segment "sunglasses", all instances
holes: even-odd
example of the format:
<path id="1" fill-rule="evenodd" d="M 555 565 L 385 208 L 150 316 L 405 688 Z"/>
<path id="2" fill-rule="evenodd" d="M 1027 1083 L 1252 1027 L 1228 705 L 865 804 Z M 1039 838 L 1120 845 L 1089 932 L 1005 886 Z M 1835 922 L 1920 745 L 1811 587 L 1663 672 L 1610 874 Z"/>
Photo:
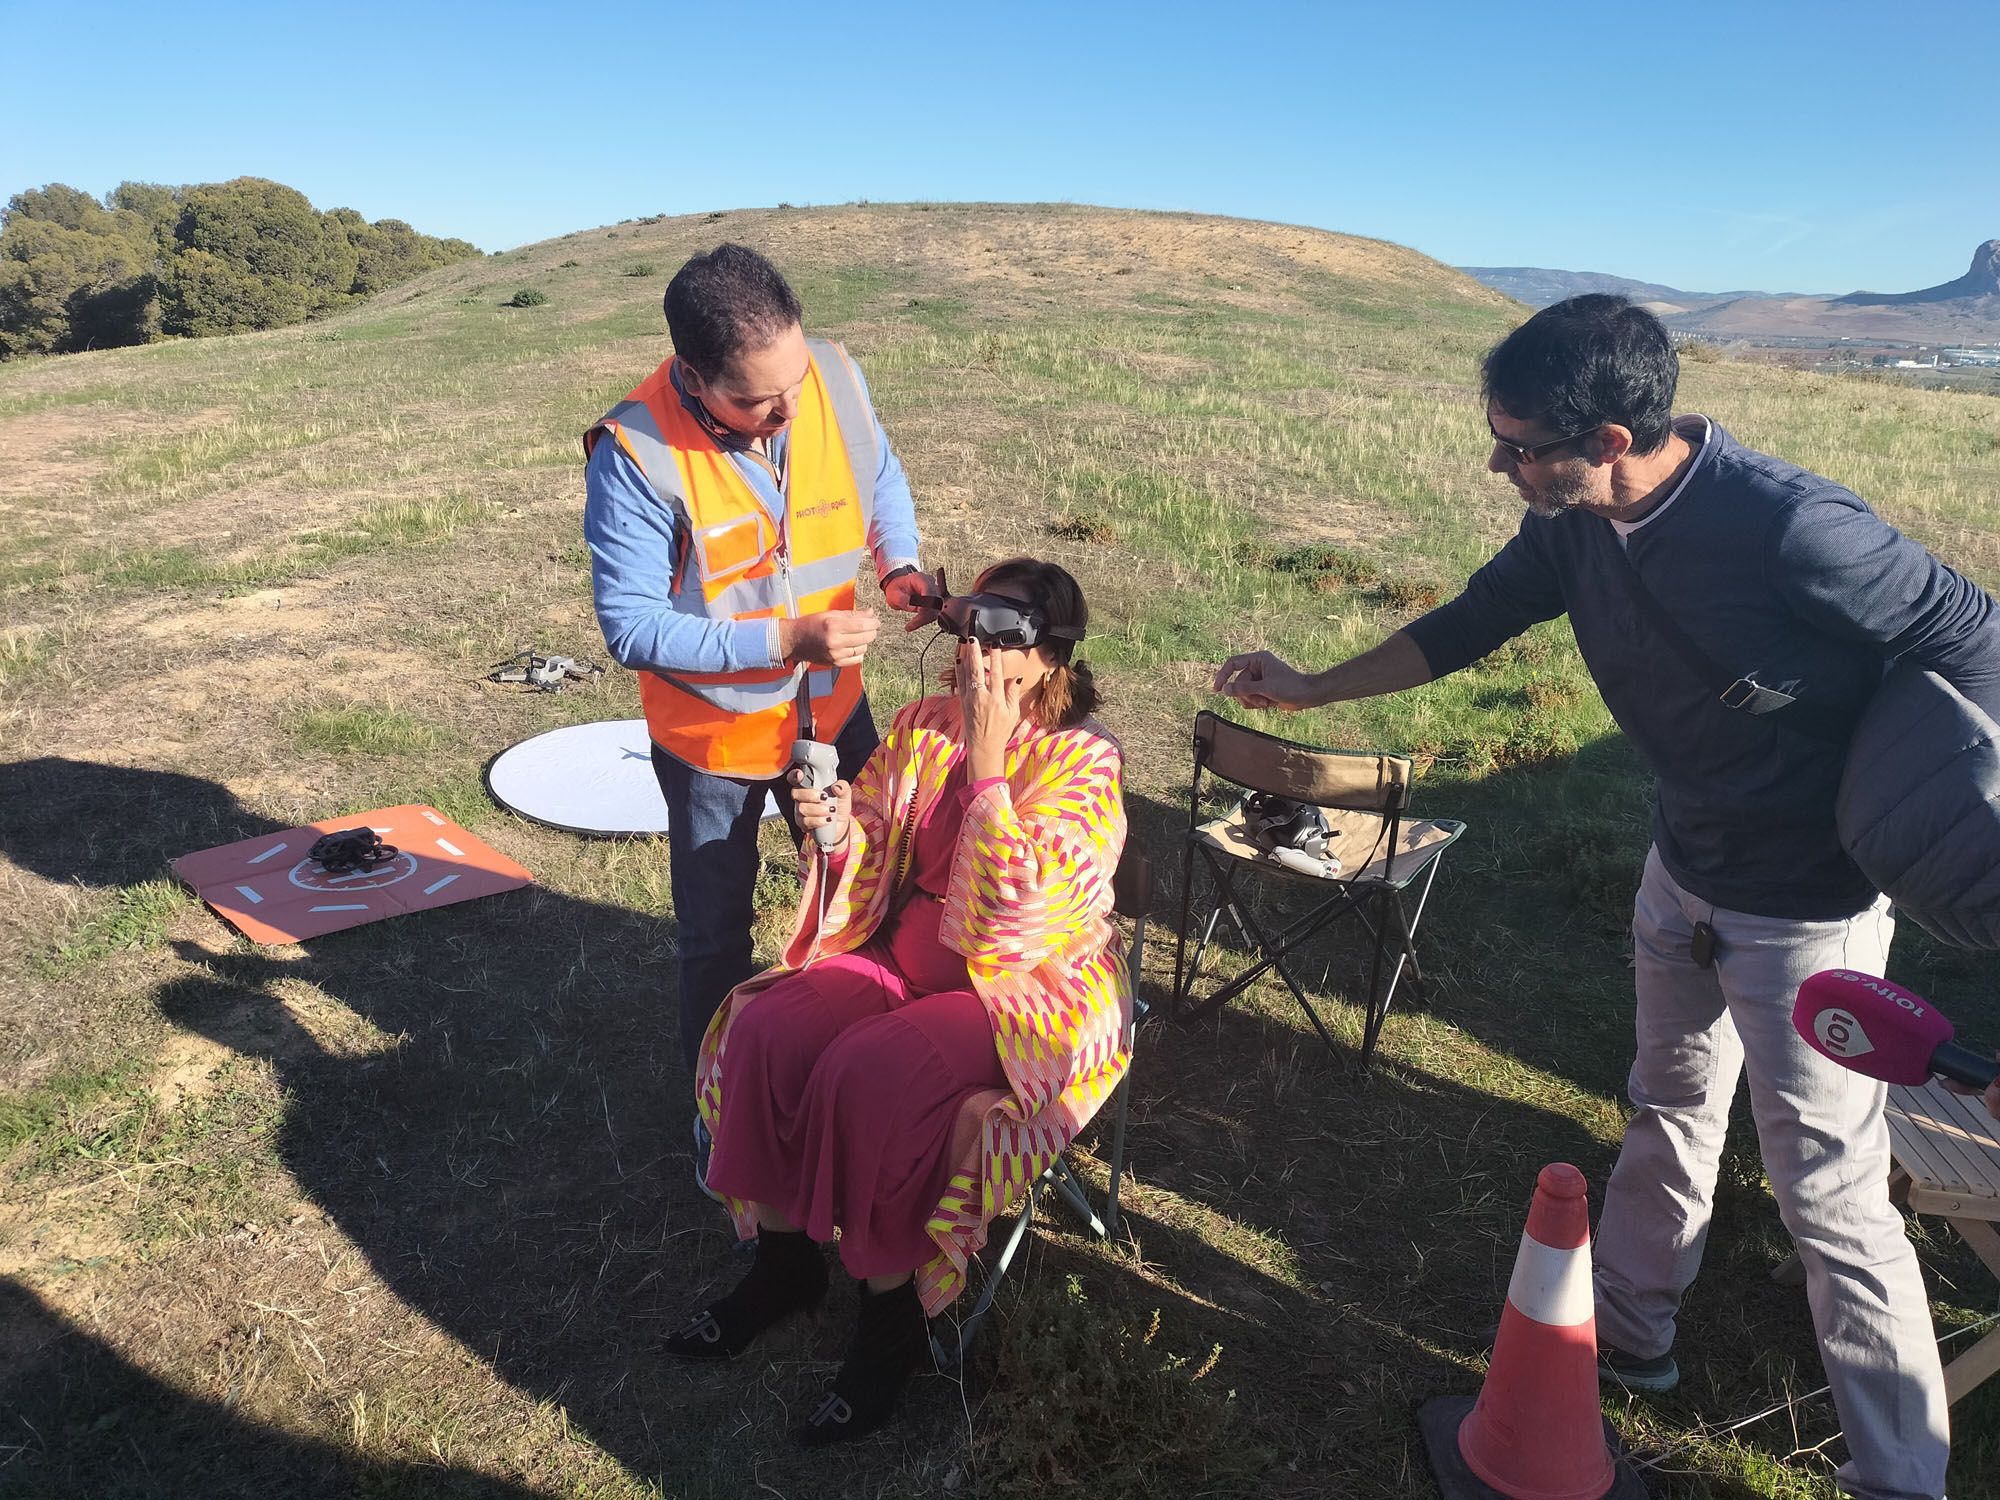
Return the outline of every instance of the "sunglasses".
<path id="1" fill-rule="evenodd" d="M 1496 445 L 1521 465 L 1529 464 L 1556 450 L 1593 434 L 1598 428 L 1593 427 L 1562 437 L 1527 446 L 1516 443 L 1504 437 L 1493 428 L 1489 416 L 1489 430 Z"/>
<path id="2" fill-rule="evenodd" d="M 1028 602 L 994 594 L 981 594 L 966 596 L 943 596 L 936 604 L 939 629 L 963 641 L 975 640 L 984 648 L 1028 648 L 1047 638 L 1081 641 L 1086 633 L 1079 627 L 1049 625 L 1043 611 Z"/>

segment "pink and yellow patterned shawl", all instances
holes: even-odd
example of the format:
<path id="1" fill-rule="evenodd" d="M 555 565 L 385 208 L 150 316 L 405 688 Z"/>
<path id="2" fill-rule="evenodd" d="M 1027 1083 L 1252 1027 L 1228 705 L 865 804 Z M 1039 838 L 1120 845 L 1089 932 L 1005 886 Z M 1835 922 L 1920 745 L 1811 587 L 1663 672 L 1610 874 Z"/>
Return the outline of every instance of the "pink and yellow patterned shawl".
<path id="1" fill-rule="evenodd" d="M 1060 731 L 1024 726 L 1007 751 L 1005 783 L 984 789 L 970 802 L 959 837 L 940 928 L 941 940 L 965 956 L 975 991 L 985 1004 L 1009 1087 L 970 1097 L 954 1132 L 950 1181 L 927 1227 L 938 1253 L 916 1273 L 926 1314 L 935 1314 L 964 1289 L 966 1263 L 984 1245 L 991 1220 L 1011 1207 L 1107 1100 L 1128 1066 L 1132 982 L 1111 914 L 1114 875 L 1125 837 L 1118 747 L 1099 726 L 1090 722 Z M 851 951 L 867 942 L 892 910 L 904 828 L 936 803 L 962 742 L 961 707 L 948 695 L 906 705 L 855 783 L 855 827 L 819 914 L 826 863 L 809 854 L 798 920 L 778 965 L 731 991 L 707 1031 L 696 1070 L 697 1105 L 711 1131 L 718 1127 L 730 1024 L 769 984 L 818 958 Z M 756 1233 L 747 1205 L 732 1199 L 728 1205 L 740 1235 Z"/>

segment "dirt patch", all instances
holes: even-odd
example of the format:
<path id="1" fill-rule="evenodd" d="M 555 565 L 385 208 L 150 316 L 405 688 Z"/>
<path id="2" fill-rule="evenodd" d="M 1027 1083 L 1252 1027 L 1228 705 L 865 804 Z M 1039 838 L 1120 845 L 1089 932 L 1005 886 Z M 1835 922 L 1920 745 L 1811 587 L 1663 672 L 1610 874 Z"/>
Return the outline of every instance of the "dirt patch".
<path id="1" fill-rule="evenodd" d="M 160 1056 L 156 1072 L 147 1084 L 163 1107 L 171 1109 L 191 1100 L 201 1099 L 214 1092 L 217 1070 L 234 1055 L 230 1048 L 208 1038 L 190 1035 L 181 1035 L 170 1040 Z"/>
<path id="2" fill-rule="evenodd" d="M 144 415 L 106 403 L 30 412 L 0 419 L 0 515 L 25 509 L 42 512 L 52 498 L 88 484 L 109 466 L 102 453 L 84 454 L 85 446 L 95 447 L 112 438 L 144 432 L 151 425 Z M 24 508 L 19 502 L 33 500 L 41 503 Z"/>
<path id="3" fill-rule="evenodd" d="M 37 1202 L 0 1202 L 0 1276 L 65 1275 L 107 1267 L 124 1256 L 127 1248 L 116 1226 L 80 1209 L 73 1197 L 53 1197 Z M 6 1320 L 0 1318 L 0 1339 L 4 1339 Z"/>

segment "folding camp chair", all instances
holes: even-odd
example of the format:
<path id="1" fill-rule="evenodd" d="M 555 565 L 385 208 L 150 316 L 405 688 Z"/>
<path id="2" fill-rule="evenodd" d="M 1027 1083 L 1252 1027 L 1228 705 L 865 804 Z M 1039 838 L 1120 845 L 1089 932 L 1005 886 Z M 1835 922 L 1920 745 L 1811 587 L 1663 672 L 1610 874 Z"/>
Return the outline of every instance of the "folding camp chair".
<path id="1" fill-rule="evenodd" d="M 1462 821 L 1408 818 L 1413 763 L 1406 755 L 1316 749 L 1256 731 L 1204 711 L 1195 717 L 1188 827 L 1184 845 L 1172 1015 L 1184 1014 L 1218 921 L 1225 912 L 1256 961 L 1185 1012 L 1191 1019 L 1211 1014 L 1274 968 L 1330 1050 L 1335 1043 L 1289 961 L 1304 944 L 1341 917 L 1354 914 L 1373 939 L 1360 1052 L 1363 1066 L 1369 1065 L 1394 995 L 1406 969 L 1421 984 L 1414 938 L 1444 852 L 1465 830 Z M 1327 880 L 1277 863 L 1253 840 L 1243 804 L 1252 791 L 1270 793 L 1322 809 L 1330 831 L 1328 852 L 1339 860 L 1338 876 Z M 1239 895 L 1237 878 L 1247 873 L 1268 874 L 1324 893 L 1301 914 L 1270 931 Z M 1216 897 L 1189 964 L 1185 961 L 1196 861 L 1207 868 Z M 1204 772 L 1244 789 L 1245 797 L 1223 817 L 1200 821 Z M 1404 904 L 1414 885 L 1414 907 Z"/>
<path id="2" fill-rule="evenodd" d="M 1073 1211 L 1092 1235 L 1105 1240 L 1119 1224 L 1118 1204 L 1124 1165 L 1131 1071 L 1130 1066 L 1114 1092 L 1112 1136 L 1108 1186 L 1102 1215 L 1092 1204 L 1087 1191 L 1066 1160 L 1059 1154 L 1026 1193 L 1010 1230 L 986 1274 L 983 1287 L 971 1311 L 956 1324 L 956 1331 L 933 1331 L 933 1356 L 941 1369 L 959 1364 L 990 1312 L 1001 1285 L 1033 1222 L 1038 1194 L 1053 1193 Z M 1128 840 L 1114 875 L 1114 913 L 1131 919 L 1133 936 L 1126 953 L 1133 986 L 1133 1011 L 1126 1038 L 1128 1047 L 1135 1047 L 1138 1029 L 1149 1009 L 1138 994 L 1149 910 L 1153 891 L 1152 867 L 1145 855 Z"/>

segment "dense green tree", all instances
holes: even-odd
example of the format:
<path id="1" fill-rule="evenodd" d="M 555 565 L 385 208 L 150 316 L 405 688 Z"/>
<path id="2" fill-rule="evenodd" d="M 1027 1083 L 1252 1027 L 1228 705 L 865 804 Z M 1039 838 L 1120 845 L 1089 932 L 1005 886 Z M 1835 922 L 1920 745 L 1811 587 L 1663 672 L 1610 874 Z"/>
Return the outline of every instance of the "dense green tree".
<path id="1" fill-rule="evenodd" d="M 74 231 L 103 232 L 102 226 L 109 217 L 103 205 L 90 194 L 61 183 L 51 183 L 42 188 L 26 190 L 13 196 L 0 217 L 0 223 L 12 224 L 17 218 L 53 224 Z"/>
<path id="2" fill-rule="evenodd" d="M 187 249 L 175 256 L 162 280 L 162 332 L 186 336 L 203 336 L 244 332 L 304 321 L 310 307 L 306 287 L 248 271 L 227 258 L 199 249 Z"/>
<path id="3" fill-rule="evenodd" d="M 52 353 L 141 342 L 151 335 L 152 278 L 150 258 L 141 248 L 117 235 L 69 228 L 57 220 L 15 215 L 11 214 L 0 240 L 0 354 Z"/>
<path id="4" fill-rule="evenodd" d="M 127 181 L 119 185 L 107 198 L 107 204 L 125 225 L 128 238 L 143 238 L 153 246 L 162 263 L 176 249 L 175 233 L 181 210 L 179 190 L 165 185 Z"/>
<path id="5" fill-rule="evenodd" d="M 243 276 L 301 290 L 307 312 L 322 310 L 333 295 L 346 293 L 352 286 L 354 256 L 345 239 L 299 192 L 267 180 L 249 177 L 189 189 L 184 196 L 175 238 L 182 249 L 203 252 L 228 264 Z M 275 284 L 267 295 L 279 297 Z"/>
<path id="6" fill-rule="evenodd" d="M 245 177 L 222 183 L 181 186 L 123 182 L 103 201 L 60 182 L 15 194 L 0 213 L 0 358 L 138 343 L 164 334 L 190 336 L 267 328 L 323 315 L 439 265 L 481 253 L 463 240 L 441 240 L 420 234 L 399 219 L 370 223 L 351 208 L 321 214 L 297 191 L 264 179 Z"/>

